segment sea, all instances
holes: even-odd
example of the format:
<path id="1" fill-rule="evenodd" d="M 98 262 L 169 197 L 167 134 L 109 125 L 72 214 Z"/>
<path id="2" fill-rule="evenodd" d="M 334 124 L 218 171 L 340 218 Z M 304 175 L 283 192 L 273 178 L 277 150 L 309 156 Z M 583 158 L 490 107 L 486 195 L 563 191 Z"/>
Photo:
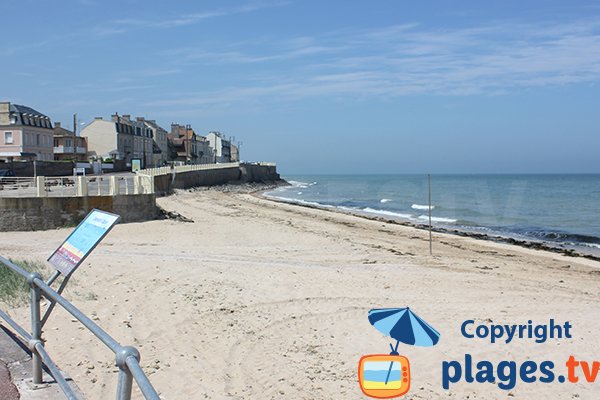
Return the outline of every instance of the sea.
<path id="1" fill-rule="evenodd" d="M 514 239 L 540 242 L 553 247 L 575 250 L 582 253 L 600 256 L 600 174 L 515 174 L 437 175 L 433 174 L 428 181 L 428 175 L 296 175 L 282 176 L 292 185 L 278 188 L 264 194 L 284 201 L 382 217 L 425 225 L 429 225 L 429 206 L 431 203 L 431 222 L 435 227 Z"/>

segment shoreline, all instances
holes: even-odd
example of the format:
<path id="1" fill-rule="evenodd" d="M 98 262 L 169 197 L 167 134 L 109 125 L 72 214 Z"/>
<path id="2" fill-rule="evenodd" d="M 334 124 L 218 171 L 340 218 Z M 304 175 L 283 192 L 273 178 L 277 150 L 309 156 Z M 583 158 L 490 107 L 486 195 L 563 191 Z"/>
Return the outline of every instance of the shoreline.
<path id="1" fill-rule="evenodd" d="M 584 258 L 595 261 L 600 261 L 600 256 L 595 255 L 582 252 L 575 249 L 570 249 L 551 245 L 546 242 L 493 235 L 482 233 L 465 231 L 457 229 L 446 228 L 432 225 L 431 232 L 444 233 L 461 237 L 466 237 L 484 241 L 508 244 L 524 248 L 551 252 L 575 258 Z M 370 220 L 410 227 L 421 230 L 429 231 L 429 226 L 425 224 L 420 224 L 400 219 L 388 218 L 372 215 L 366 212 L 344 210 L 334 206 L 329 206 L 303 203 L 298 201 L 287 200 L 273 196 L 269 196 L 264 193 L 272 189 L 262 189 L 251 193 L 263 199 L 279 203 L 289 204 L 302 207 L 315 209 L 354 216 Z"/>

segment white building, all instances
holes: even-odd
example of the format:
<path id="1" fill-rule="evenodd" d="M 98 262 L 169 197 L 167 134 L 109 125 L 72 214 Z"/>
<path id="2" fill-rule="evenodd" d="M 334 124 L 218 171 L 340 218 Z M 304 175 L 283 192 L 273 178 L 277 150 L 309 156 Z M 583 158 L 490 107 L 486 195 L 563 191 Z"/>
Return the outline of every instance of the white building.
<path id="1" fill-rule="evenodd" d="M 214 160 L 215 163 L 226 163 L 231 162 L 231 142 L 225 139 L 225 137 L 222 133 L 218 132 L 212 131 L 206 137 L 213 152 Z"/>
<path id="2" fill-rule="evenodd" d="M 88 137 L 88 155 L 91 157 L 104 158 L 102 159 L 110 158 L 116 160 L 125 160 L 128 166 L 133 158 L 142 160 L 142 167 L 152 166 L 153 150 L 152 132 L 144 123 L 130 120 L 130 115 L 123 115 L 113 114 L 110 121 L 104 120 L 99 116 L 82 130 L 81 135 Z"/>

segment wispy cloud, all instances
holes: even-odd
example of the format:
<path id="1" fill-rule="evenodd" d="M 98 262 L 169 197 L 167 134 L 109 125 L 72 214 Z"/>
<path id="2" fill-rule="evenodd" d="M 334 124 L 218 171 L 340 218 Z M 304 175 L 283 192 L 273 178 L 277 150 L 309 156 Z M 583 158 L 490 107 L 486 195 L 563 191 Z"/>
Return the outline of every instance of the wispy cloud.
<path id="1" fill-rule="evenodd" d="M 98 36 L 104 36 L 124 33 L 132 30 L 152 28 L 152 29 L 173 28 L 196 24 L 208 19 L 248 13 L 267 8 L 279 7 L 290 3 L 287 1 L 281 0 L 279 1 L 258 1 L 234 7 L 217 9 L 200 12 L 195 12 L 159 18 L 147 18 L 141 17 L 116 19 L 107 22 L 100 26 L 94 28 L 93 33 Z"/>
<path id="2" fill-rule="evenodd" d="M 360 97 L 377 96 L 390 97 L 417 94 L 449 95 L 500 94 L 526 88 L 591 83 L 600 80 L 600 24 L 596 21 L 587 20 L 556 24 L 539 24 L 522 25 L 510 23 L 500 23 L 457 29 L 431 29 L 415 24 L 410 24 L 350 32 L 333 32 L 319 36 L 275 40 L 255 46 L 243 45 L 216 50 L 187 48 L 169 51 L 179 65 L 241 64 L 246 65 L 244 77 L 232 76 L 230 80 L 238 85 L 213 91 L 209 98 L 227 103 L 261 97 L 283 99 L 296 99 L 313 96 L 349 96 Z M 192 93 L 172 100 L 170 104 L 194 103 L 200 93 Z"/>

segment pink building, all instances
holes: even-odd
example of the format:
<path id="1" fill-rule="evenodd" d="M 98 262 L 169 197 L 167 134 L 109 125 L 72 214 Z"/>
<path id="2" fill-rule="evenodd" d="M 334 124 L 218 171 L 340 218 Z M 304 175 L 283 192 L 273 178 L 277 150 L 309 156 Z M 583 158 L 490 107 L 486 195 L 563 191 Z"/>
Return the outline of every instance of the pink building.
<path id="1" fill-rule="evenodd" d="M 9 102 L 0 102 L 0 162 L 14 160 L 29 160 L 50 161 L 54 159 L 53 152 L 53 128 L 50 118 L 43 114 L 29 107 L 13 104 Z"/>

